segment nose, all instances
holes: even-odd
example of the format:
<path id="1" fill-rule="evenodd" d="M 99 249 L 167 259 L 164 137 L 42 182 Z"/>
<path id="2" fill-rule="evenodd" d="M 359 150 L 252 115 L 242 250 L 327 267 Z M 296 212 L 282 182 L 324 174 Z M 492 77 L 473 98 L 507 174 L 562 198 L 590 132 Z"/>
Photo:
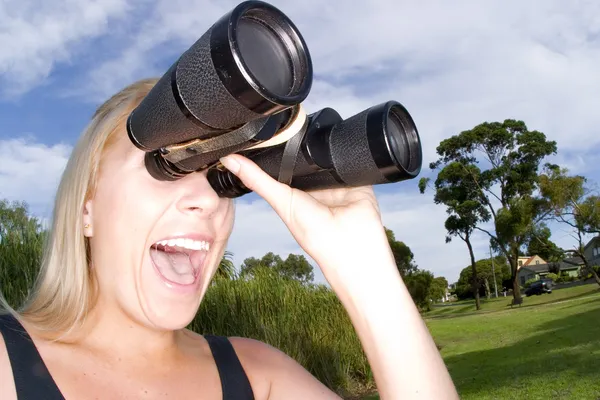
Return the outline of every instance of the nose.
<path id="1" fill-rule="evenodd" d="M 180 211 L 187 214 L 192 214 L 204 217 L 210 217 L 219 207 L 222 200 L 214 190 L 207 180 L 205 172 L 196 172 L 179 179 L 178 184 L 181 190 L 181 194 L 179 198 L 177 206 Z"/>

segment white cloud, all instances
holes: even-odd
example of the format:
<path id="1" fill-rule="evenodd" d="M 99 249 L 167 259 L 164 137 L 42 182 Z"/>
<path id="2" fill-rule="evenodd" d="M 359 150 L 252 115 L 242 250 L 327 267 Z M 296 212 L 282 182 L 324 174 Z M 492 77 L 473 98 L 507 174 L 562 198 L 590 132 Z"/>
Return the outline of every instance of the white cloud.
<path id="1" fill-rule="evenodd" d="M 339 3 L 280 1 L 272 2 L 289 15 L 302 31 L 309 45 L 318 79 L 308 101 L 308 106 L 334 106 L 348 116 L 380 101 L 396 99 L 404 103 L 415 116 L 426 142 L 426 159 L 433 157 L 433 150 L 441 138 L 487 119 L 523 118 L 532 129 L 540 129 L 559 142 L 562 149 L 580 149 L 585 142 L 587 146 L 600 144 L 594 129 L 600 121 L 597 93 L 600 88 L 600 77 L 596 72 L 600 59 L 599 23 L 600 4 L 588 2 L 539 1 L 534 3 L 505 2 L 439 1 L 427 3 L 380 1 L 341 7 Z M 206 1 L 194 1 L 183 4 L 158 0 L 150 18 L 143 22 L 132 40 L 127 41 L 121 55 L 102 64 L 92 71 L 90 86 L 101 90 L 98 95 L 105 97 L 149 68 L 160 54 L 157 46 L 172 42 L 171 51 L 178 46 L 182 52 L 220 16 L 234 5 L 232 1 L 216 6 Z"/>
<path id="2" fill-rule="evenodd" d="M 600 138 L 596 131 L 600 123 L 600 74 L 600 3 L 585 1 L 445 1 L 419 2 L 382 0 L 358 3 L 276 0 L 271 2 L 288 14 L 304 34 L 312 55 L 317 78 L 306 105 L 310 112 L 329 105 L 346 117 L 385 100 L 397 99 L 413 114 L 423 140 L 424 160 L 423 175 L 429 175 L 427 164 L 435 159 L 435 149 L 440 140 L 486 120 L 523 119 L 530 129 L 539 129 L 558 142 L 560 154 L 555 159 L 576 171 L 598 178 L 595 168 Z M 0 70 L 14 89 L 25 90 L 48 81 L 43 78 L 60 69 L 60 62 L 78 63 L 71 55 L 94 56 L 94 63 L 65 90 L 93 101 L 102 100 L 136 78 L 164 73 L 156 66 L 186 49 L 218 18 L 238 1 L 163 0 L 131 2 L 107 0 L 92 3 L 74 1 L 51 4 L 30 1 L 18 3 L 13 0 L 0 6 Z M 443 222 L 446 216 L 443 206 L 434 205 L 430 195 L 410 194 L 380 195 L 385 224 L 412 248 L 419 266 L 452 279 L 469 262 L 466 247 L 459 239 L 445 245 Z M 247 256 L 258 256 L 272 250 L 282 255 L 301 252 L 283 224 L 264 202 L 239 201 L 236 229 L 230 243 L 238 264 Z M 12 196 L 39 201 L 37 187 L 48 179 L 21 175 L 27 184 L 1 181 L 0 191 L 10 191 Z M 111 55 L 95 54 L 95 48 L 84 46 L 97 37 L 112 43 Z M 487 238 L 478 235 L 476 246 L 478 257 L 487 257 Z M 556 235 L 569 239 L 557 229 Z"/>
<path id="3" fill-rule="evenodd" d="M 58 62 L 78 62 L 70 57 L 78 50 L 85 53 L 91 50 L 77 47 L 84 41 L 95 38 L 105 33 L 108 27 L 109 19 L 124 17 L 131 9 L 125 0 L 99 0 L 94 2 L 78 0 L 35 1 L 29 0 L 8 0 L 0 3 L 0 74 L 3 78 L 3 94 L 12 96 L 25 93 L 37 85 L 44 84 L 44 80 L 54 71 Z"/>
<path id="4" fill-rule="evenodd" d="M 30 206 L 32 212 L 41 216 L 47 216 L 51 213 L 53 200 L 60 176 L 66 164 L 71 151 L 71 145 L 59 144 L 48 146 L 36 142 L 30 138 L 14 138 L 16 139 L 0 140 L 0 158 L 2 162 L 0 166 L 0 198 L 11 200 L 26 201 Z"/>

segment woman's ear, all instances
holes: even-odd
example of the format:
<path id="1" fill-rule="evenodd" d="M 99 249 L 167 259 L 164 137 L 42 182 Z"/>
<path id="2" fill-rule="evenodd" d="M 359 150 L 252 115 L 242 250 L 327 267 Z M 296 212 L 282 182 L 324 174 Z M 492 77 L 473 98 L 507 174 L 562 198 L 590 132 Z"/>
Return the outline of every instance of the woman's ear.
<path id="1" fill-rule="evenodd" d="M 84 236 L 88 237 L 92 237 L 93 235 L 93 224 L 92 226 L 93 215 L 92 211 L 93 209 L 93 205 L 92 200 L 88 200 L 85 204 L 84 206 L 83 217 L 83 228 Z"/>

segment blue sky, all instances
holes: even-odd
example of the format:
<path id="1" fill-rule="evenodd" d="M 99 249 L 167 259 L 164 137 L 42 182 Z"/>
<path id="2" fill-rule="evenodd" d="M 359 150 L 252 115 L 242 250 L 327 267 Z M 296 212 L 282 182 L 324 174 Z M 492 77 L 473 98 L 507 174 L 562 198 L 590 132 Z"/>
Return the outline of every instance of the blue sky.
<path id="1" fill-rule="evenodd" d="M 425 159 L 422 177 L 431 175 L 426 165 L 435 158 L 435 148 L 440 140 L 486 120 L 523 119 L 531 129 L 539 129 L 559 144 L 559 154 L 553 160 L 597 182 L 600 115 L 600 3 L 580 1 L 433 1 L 425 3 L 385 0 L 366 2 L 276 0 L 272 2 L 292 18 L 306 38 L 314 63 L 315 81 L 306 106 L 310 113 L 328 105 L 347 117 L 379 102 L 394 99 L 404 104 L 413 115 L 421 135 Z M 236 1 L 176 0 L 60 0 L 52 1 L 10 0 L 0 3 L 0 198 L 29 201 L 36 216 L 49 217 L 55 187 L 73 145 L 99 103 L 122 87 L 141 77 L 160 76 L 183 50 L 187 49 L 214 21 L 234 6 Z M 470 262 L 466 248 L 460 241 L 444 244 L 444 208 L 434 205 L 430 195 L 419 195 L 416 180 L 377 188 L 385 224 L 413 249 L 418 265 L 455 282 L 461 269 Z M 283 256 L 302 251 L 266 203 L 253 194 L 238 200 L 236 226 L 229 245 L 238 266 L 244 258 L 273 251 Z M 478 237 L 475 245 L 477 258 L 487 257 L 487 238 Z M 573 244 L 567 232 L 556 228 L 553 236 L 562 245 Z M 323 276 L 316 270 L 317 281 Z"/>

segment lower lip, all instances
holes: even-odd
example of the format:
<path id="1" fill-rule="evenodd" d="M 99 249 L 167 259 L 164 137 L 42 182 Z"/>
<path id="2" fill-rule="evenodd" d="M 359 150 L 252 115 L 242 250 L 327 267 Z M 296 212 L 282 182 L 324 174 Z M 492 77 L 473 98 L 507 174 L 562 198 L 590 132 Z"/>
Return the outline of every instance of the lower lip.
<path id="1" fill-rule="evenodd" d="M 197 292 L 200 285 L 201 269 L 197 274 L 193 282 L 189 284 L 182 284 L 171 281 L 164 277 L 151 258 L 151 262 L 154 270 L 158 277 L 162 282 L 169 290 L 179 294 L 189 294 Z"/>

